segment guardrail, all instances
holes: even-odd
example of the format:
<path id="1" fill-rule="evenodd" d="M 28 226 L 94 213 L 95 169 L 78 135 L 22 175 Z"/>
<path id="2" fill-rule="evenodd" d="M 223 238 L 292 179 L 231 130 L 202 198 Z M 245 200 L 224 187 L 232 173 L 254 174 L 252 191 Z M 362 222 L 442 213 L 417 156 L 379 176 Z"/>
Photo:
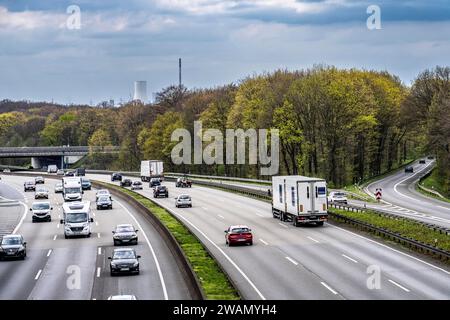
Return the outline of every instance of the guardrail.
<path id="1" fill-rule="evenodd" d="M 433 168 L 430 170 L 420 178 L 417 184 L 418 187 L 426 192 L 433 194 L 443 199 L 445 199 L 445 197 L 438 192 L 434 190 L 429 189 L 422 185 L 422 182 L 432 174 L 434 168 Z"/>

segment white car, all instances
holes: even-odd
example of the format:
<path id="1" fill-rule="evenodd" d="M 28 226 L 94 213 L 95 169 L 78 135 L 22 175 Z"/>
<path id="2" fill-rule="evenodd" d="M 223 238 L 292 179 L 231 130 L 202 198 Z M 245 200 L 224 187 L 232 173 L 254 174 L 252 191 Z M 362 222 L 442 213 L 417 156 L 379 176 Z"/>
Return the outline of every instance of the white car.
<path id="1" fill-rule="evenodd" d="M 62 193 L 63 191 L 63 186 L 61 182 L 59 182 L 55 184 L 54 191 L 56 193 Z"/>
<path id="2" fill-rule="evenodd" d="M 10 173 L 11 172 L 10 169 L 7 168 L 2 171 L 5 173 Z"/>
<path id="3" fill-rule="evenodd" d="M 51 220 L 51 210 L 54 210 L 53 209 L 50 204 L 50 202 L 34 202 L 29 210 L 32 212 L 32 221 L 33 223 L 37 221 L 46 221 L 50 222 Z"/>
<path id="4" fill-rule="evenodd" d="M 35 194 L 35 199 L 43 198 L 48 199 L 49 195 L 49 192 L 47 188 L 43 187 L 36 187 Z"/>
<path id="5" fill-rule="evenodd" d="M 103 189 L 101 189 L 96 192 L 96 201 L 97 201 L 99 197 L 103 196 L 107 196 L 111 198 L 111 194 L 110 194 L 109 190 Z"/>
<path id="6" fill-rule="evenodd" d="M 340 191 L 331 191 L 328 197 L 328 203 L 342 203 L 346 204 L 349 202 L 345 193 Z"/>
<path id="7" fill-rule="evenodd" d="M 175 204 L 177 208 L 182 207 L 192 207 L 192 200 L 190 196 L 186 194 L 184 194 L 177 196 L 175 199 Z"/>

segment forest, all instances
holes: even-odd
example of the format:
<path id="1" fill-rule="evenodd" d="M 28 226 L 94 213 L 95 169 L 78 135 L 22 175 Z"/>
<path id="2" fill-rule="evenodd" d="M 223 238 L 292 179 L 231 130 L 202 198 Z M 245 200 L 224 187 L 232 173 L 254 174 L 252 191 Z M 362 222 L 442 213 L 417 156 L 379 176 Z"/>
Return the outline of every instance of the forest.
<path id="1" fill-rule="evenodd" d="M 185 128 L 192 132 L 194 121 L 201 120 L 205 129 L 217 129 L 224 133 L 226 129 L 278 129 L 280 136 L 280 174 L 298 174 L 326 178 L 331 186 L 343 186 L 359 182 L 395 168 L 410 160 L 431 154 L 437 158 L 437 176 L 450 194 L 450 67 L 437 67 L 422 71 L 411 84 L 406 85 L 396 76 L 385 71 L 373 71 L 353 69 L 340 69 L 330 66 L 315 66 L 314 68 L 295 71 L 282 70 L 251 76 L 231 84 L 207 89 L 192 89 L 171 85 L 157 93 L 152 104 L 131 102 L 119 108 L 103 108 L 77 105 L 65 106 L 50 103 L 0 100 L 0 146 L 58 146 L 63 145 L 120 146 L 120 153 L 113 155 L 92 154 L 81 163 L 89 168 L 119 170 L 138 170 L 141 159 L 160 159 L 165 161 L 165 171 L 209 174 L 268 179 L 260 176 L 258 165 L 241 164 L 231 165 L 174 165 L 171 161 L 171 149 L 178 143 L 171 140 L 171 133 L 178 128 Z M 1 160 L 5 164 L 21 164 L 19 160 Z"/>

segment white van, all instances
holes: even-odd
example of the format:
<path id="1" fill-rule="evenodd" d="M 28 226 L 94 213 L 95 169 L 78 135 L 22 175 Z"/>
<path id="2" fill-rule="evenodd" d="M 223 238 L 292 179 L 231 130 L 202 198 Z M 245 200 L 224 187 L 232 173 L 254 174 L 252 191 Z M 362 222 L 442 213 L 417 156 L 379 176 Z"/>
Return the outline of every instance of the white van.
<path id="1" fill-rule="evenodd" d="M 95 222 L 91 216 L 90 205 L 89 201 L 80 202 L 63 203 L 63 219 L 60 220 L 60 224 L 64 226 L 64 234 L 66 239 L 70 237 L 82 236 L 86 237 L 90 237 L 91 233 L 91 223 Z"/>
<path id="2" fill-rule="evenodd" d="M 61 180 L 63 180 L 63 195 L 64 201 L 81 201 L 83 193 L 82 186 L 81 178 L 79 177 L 65 177 Z"/>

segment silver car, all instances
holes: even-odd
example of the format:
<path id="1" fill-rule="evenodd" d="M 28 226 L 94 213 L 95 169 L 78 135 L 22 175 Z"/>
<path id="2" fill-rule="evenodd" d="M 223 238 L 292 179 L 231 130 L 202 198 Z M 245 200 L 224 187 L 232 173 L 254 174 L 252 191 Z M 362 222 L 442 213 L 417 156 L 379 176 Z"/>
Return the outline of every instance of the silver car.
<path id="1" fill-rule="evenodd" d="M 175 199 L 175 204 L 177 208 L 182 207 L 192 207 L 192 200 L 190 196 L 186 194 L 184 194 L 177 196 Z"/>
<path id="2" fill-rule="evenodd" d="M 49 195 L 49 190 L 43 187 L 36 187 L 35 194 L 35 199 L 43 198 L 48 199 Z"/>
<path id="3" fill-rule="evenodd" d="M 63 191 L 63 186 L 61 182 L 59 182 L 55 184 L 54 191 L 56 193 L 62 193 Z"/>
<path id="4" fill-rule="evenodd" d="M 143 185 L 141 181 L 134 181 L 131 186 L 131 190 L 143 190 Z"/>
<path id="5" fill-rule="evenodd" d="M 54 210 L 53 209 L 50 204 L 50 202 L 34 202 L 29 210 L 32 212 L 32 221 L 33 223 L 37 221 L 46 221 L 50 222 L 51 220 L 51 210 Z"/>

